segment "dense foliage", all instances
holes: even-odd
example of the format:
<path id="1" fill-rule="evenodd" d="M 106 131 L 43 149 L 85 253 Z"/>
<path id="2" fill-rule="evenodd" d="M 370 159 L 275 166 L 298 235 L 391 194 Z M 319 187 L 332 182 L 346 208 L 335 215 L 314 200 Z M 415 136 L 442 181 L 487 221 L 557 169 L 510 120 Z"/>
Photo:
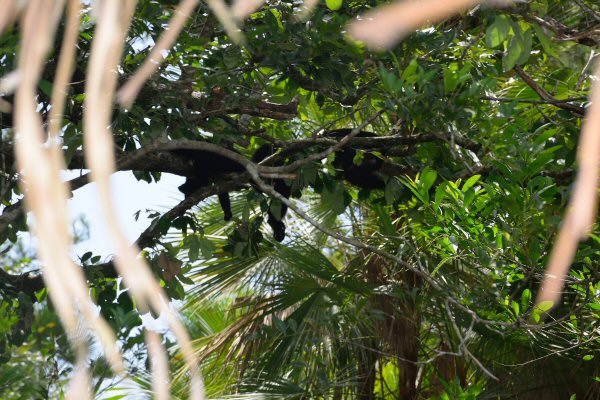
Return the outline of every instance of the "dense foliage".
<path id="1" fill-rule="evenodd" d="M 252 185 L 248 172 L 221 175 L 165 214 L 151 214 L 154 221 L 137 241 L 168 294 L 180 304 L 202 362 L 208 394 L 212 397 L 265 395 L 280 398 L 363 399 L 592 398 L 600 397 L 598 349 L 600 236 L 594 235 L 580 246 L 561 302 L 543 322 L 531 307 L 571 188 L 578 135 L 591 82 L 590 70 L 600 37 L 600 7 L 595 0 L 533 0 L 500 9 L 479 7 L 411 35 L 388 52 L 371 52 L 344 37 L 345 24 L 380 1 L 344 1 L 338 10 L 334 1 L 320 3 L 306 22 L 296 19 L 298 2 L 270 1 L 244 23 L 244 44 L 234 45 L 204 3 L 199 6 L 168 56 L 164 68 L 149 81 L 130 110 L 114 109 L 113 121 L 119 170 L 132 170 L 137 178 L 156 182 L 164 171 L 190 175 L 189 166 L 168 148 L 170 142 L 207 141 L 250 158 L 266 142 L 279 149 L 270 165 L 298 163 L 294 170 L 281 169 L 264 179 L 286 178 L 296 210 L 286 214 L 287 236 L 281 244 L 272 239 L 266 212 L 282 216 L 282 202 Z M 1 113 L 0 184 L 1 300 L 0 384 L 2 398 L 57 397 L 72 367 L 64 336 L 49 304 L 33 258 L 21 247 L 25 223 L 13 160 L 12 114 Z M 78 261 L 87 273 L 92 296 L 119 336 L 129 362 L 130 383 L 149 389 L 139 311 L 120 286 L 111 262 L 103 263 L 90 252 Z M 94 26 L 91 15 L 86 13 L 61 136 L 70 169 L 82 169 L 82 124 L 83 84 Z M 170 19 L 175 1 L 139 1 L 119 73 L 122 83 L 138 68 Z M 349 139 L 355 166 L 374 158 L 385 160 L 385 188 L 370 190 L 353 185 L 334 165 L 341 149 L 318 160 L 307 159 L 339 142 L 318 133 L 356 126 L 377 136 Z M 15 68 L 19 35 L 15 29 L 0 37 L 0 77 Z M 46 117 L 58 51 L 50 54 L 43 80 L 39 82 L 39 110 Z M 97 392 L 118 384 L 98 354 L 92 358 Z M 232 193 L 233 220 L 224 223 L 222 210 L 211 196 L 224 191 Z M 185 394 L 186 374 L 180 374 L 172 390 Z M 180 372 L 181 361 L 173 347 L 172 372 Z M 79 178 L 71 182 L 74 190 L 87 182 Z"/>

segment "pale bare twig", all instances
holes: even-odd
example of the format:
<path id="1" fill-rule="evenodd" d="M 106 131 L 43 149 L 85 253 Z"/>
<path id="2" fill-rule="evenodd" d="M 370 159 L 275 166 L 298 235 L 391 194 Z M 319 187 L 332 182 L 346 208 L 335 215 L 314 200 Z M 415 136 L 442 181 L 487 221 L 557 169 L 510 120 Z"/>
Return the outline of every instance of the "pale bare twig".
<path id="1" fill-rule="evenodd" d="M 223 0 L 206 0 L 208 5 L 219 20 L 223 26 L 228 35 L 234 43 L 239 44 L 244 44 L 244 37 L 241 32 L 236 22 L 233 17 L 229 8 Z"/>
<path id="2" fill-rule="evenodd" d="M 319 2 L 319 0 L 305 0 L 296 16 L 297 20 L 302 21 L 306 21 L 311 15 L 314 9 L 317 5 Z"/>
<path id="3" fill-rule="evenodd" d="M 547 301 L 549 305 L 556 305 L 560 297 L 565 278 L 575 254 L 578 242 L 587 237 L 595 220 L 598 201 L 597 193 L 600 161 L 600 62 L 596 67 L 593 85 L 589 96 L 591 104 L 586 112 L 586 116 L 583 122 L 577 156 L 579 168 L 572 196 L 567 207 L 567 212 L 553 248 L 543 281 L 537 299 L 537 304 Z"/>
<path id="4" fill-rule="evenodd" d="M 263 4 L 265 0 L 235 0 L 231 7 L 231 13 L 234 18 L 239 21 L 243 21 L 244 20 L 255 11 Z"/>
<path id="5" fill-rule="evenodd" d="M 154 398 L 158 400 L 167 400 L 170 398 L 169 393 L 169 376 L 168 361 L 166 352 L 161 342 L 161 337 L 155 332 L 148 329 L 145 333 L 145 341 L 147 345 L 149 358 L 150 358 L 153 377 L 152 385 Z"/>
<path id="6" fill-rule="evenodd" d="M 43 64 L 58 23 L 64 4 L 64 0 L 51 0 L 42 2 L 29 2 L 25 11 L 20 25 L 22 33 L 18 70 L 22 78 L 15 97 L 15 126 L 20 138 L 15 142 L 15 153 L 19 167 L 27 178 L 27 185 L 21 180 L 22 191 L 26 192 L 25 201 L 27 209 L 32 210 L 35 217 L 34 232 L 39 240 L 39 253 L 44 270 L 44 279 L 49 290 L 50 297 L 77 351 L 77 364 L 83 366 L 67 394 L 67 398 L 89 399 L 87 387 L 87 344 L 78 330 L 78 316 L 80 311 L 87 324 L 95 329 L 106 352 L 106 356 L 114 370 L 118 372 L 122 371 L 122 362 L 115 344 L 115 338 L 104 319 L 97 317 L 90 300 L 82 271 L 75 266 L 69 255 L 71 240 L 68 229 L 68 221 L 66 205 L 66 191 L 60 179 L 56 158 L 42 151 L 42 144 L 46 140 L 40 116 L 36 111 L 37 83 L 41 75 Z"/>
<path id="7" fill-rule="evenodd" d="M 84 150 L 93 181 L 97 184 L 104 216 L 116 250 L 115 259 L 115 267 L 122 276 L 132 295 L 142 310 L 151 308 L 163 314 L 179 344 L 191 378 L 190 399 L 204 399 L 204 391 L 197 364 L 187 331 L 169 306 L 166 295 L 154 278 L 147 264 L 136 255 L 139 251 L 135 246 L 129 246 L 112 207 L 110 196 L 110 175 L 115 172 L 116 166 L 113 148 L 113 140 L 110 124 L 112 105 L 117 79 L 116 71 L 120 58 L 126 33 L 135 8 L 135 1 L 106 0 L 102 3 L 91 51 L 89 67 L 87 74 L 83 121 L 84 125 Z"/>
<path id="8" fill-rule="evenodd" d="M 173 45 L 188 18 L 197 5 L 198 0 L 182 0 L 176 9 L 167 29 L 162 35 L 142 65 L 117 93 L 117 98 L 122 107 L 126 108 L 130 108 L 142 87 L 149 77 L 155 72 L 166 57 L 166 53 Z"/>
<path id="9" fill-rule="evenodd" d="M 388 49 L 401 39 L 415 30 L 427 24 L 435 23 L 478 4 L 481 0 L 407 0 L 405 1 L 397 1 L 393 3 L 378 7 L 350 23 L 347 28 L 350 35 L 356 40 L 362 41 L 369 47 L 375 49 Z"/>
<path id="10" fill-rule="evenodd" d="M 13 24 L 15 19 L 20 12 L 22 7 L 25 4 L 21 1 L 17 0 L 4 0 L 2 4 L 3 9 L 0 15 L 0 34 L 2 33 Z"/>
<path id="11" fill-rule="evenodd" d="M 80 19 L 79 14 L 81 10 L 81 1 L 77 0 L 68 0 L 68 11 L 66 27 L 66 31 L 64 36 L 61 50 L 61 54 L 54 82 L 51 100 L 51 109 L 48 117 L 49 123 L 49 131 L 52 147 L 59 150 L 54 153 L 60 155 L 61 164 L 64 168 L 64 159 L 60 153 L 59 143 L 57 141 L 61 125 L 67 91 L 68 84 L 73 72 L 74 61 L 76 52 L 76 47 L 79 31 Z"/>

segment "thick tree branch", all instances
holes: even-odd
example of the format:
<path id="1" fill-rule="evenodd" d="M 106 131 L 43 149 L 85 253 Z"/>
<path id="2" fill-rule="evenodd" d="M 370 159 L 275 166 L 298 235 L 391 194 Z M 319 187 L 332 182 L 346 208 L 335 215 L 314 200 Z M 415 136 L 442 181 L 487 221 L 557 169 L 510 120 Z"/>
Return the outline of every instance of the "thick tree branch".
<path id="1" fill-rule="evenodd" d="M 335 150 L 347 145 L 351 145 L 367 149 L 372 148 L 381 148 L 384 154 L 386 149 L 391 149 L 395 146 L 409 146 L 427 142 L 438 141 L 451 142 L 472 151 L 477 152 L 481 149 L 481 145 L 466 138 L 458 136 L 451 138 L 446 134 L 438 133 L 429 133 L 409 136 L 400 135 L 373 137 L 360 137 L 350 136 L 344 143 L 337 139 L 322 137 L 289 141 L 277 141 L 287 155 L 292 154 L 297 151 L 318 145 L 330 147 L 319 154 L 313 154 L 309 160 L 298 160 L 302 163 L 276 167 L 264 165 L 259 166 L 259 170 L 264 177 L 292 172 L 301 166 L 317 159 L 322 159 Z M 165 143 L 159 142 L 153 143 L 135 151 L 118 157 L 117 170 L 121 171 L 130 170 L 154 172 L 168 172 L 184 176 L 196 173 L 190 161 L 169 152 L 178 149 L 195 149 L 203 151 L 211 151 L 245 165 L 248 160 L 240 154 L 211 143 L 181 139 Z M 21 201 L 5 208 L 0 217 L 0 233 L 4 232 L 10 224 L 22 216 Z M 70 181 L 71 190 L 75 190 L 88 183 L 87 173 Z M 78 151 L 72 158 L 69 168 L 78 169 L 83 168 L 83 156 Z M 1 150 L 8 155 L 12 152 L 12 146 L 6 146 Z"/>
<path id="2" fill-rule="evenodd" d="M 245 173 L 231 174 L 216 182 L 214 185 L 200 189 L 191 196 L 185 199 L 171 209 L 153 222 L 148 228 L 141 233 L 134 243 L 141 249 L 153 246 L 157 238 L 162 232 L 162 227 L 170 221 L 185 214 L 191 208 L 199 202 L 222 191 L 229 191 L 241 188 L 250 178 L 250 174 Z M 0 268 L 0 287 L 4 287 L 31 295 L 45 287 L 42 275 L 36 272 L 28 272 L 14 275 L 7 272 Z M 83 267 L 87 277 L 90 279 L 100 276 L 107 278 L 115 278 L 118 276 L 112 261 L 104 263 Z"/>

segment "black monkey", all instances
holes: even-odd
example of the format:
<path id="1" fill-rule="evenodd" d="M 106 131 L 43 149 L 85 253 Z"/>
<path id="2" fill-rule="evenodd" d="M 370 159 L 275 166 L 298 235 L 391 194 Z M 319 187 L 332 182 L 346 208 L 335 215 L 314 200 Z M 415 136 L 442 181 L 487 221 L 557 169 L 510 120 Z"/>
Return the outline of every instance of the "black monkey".
<path id="1" fill-rule="evenodd" d="M 215 179 L 225 174 L 242 172 L 246 169 L 239 163 L 228 158 L 208 151 L 187 149 L 174 151 L 175 154 L 184 157 L 192 163 L 195 174 L 186 176 L 186 182 L 178 188 L 186 197 L 203 187 L 207 186 Z M 354 161 L 357 151 L 355 147 L 348 146 L 336 151 L 333 165 L 343 179 L 356 186 L 365 189 L 385 189 L 385 182 L 381 173 L 385 163 L 382 159 L 371 153 L 366 152 L 358 166 Z M 282 220 L 288 209 L 285 204 L 281 204 L 280 218 L 276 217 L 271 210 L 273 204 L 271 200 L 267 221 L 273 231 L 273 238 L 280 242 L 285 238 L 285 225 Z M 277 149 L 271 144 L 265 144 L 257 149 L 252 158 L 253 162 L 257 163 L 274 154 Z M 269 182 L 278 193 L 288 200 L 291 195 L 292 187 L 282 179 L 273 179 Z M 220 204 L 226 221 L 231 220 L 232 216 L 229 194 L 228 192 L 222 192 L 218 194 Z M 346 128 L 326 132 L 323 136 L 341 139 L 349 134 L 353 129 Z M 361 131 L 355 137 L 377 137 L 374 133 Z M 283 160 L 274 163 L 274 166 L 280 166 L 284 164 Z"/>
<path id="2" fill-rule="evenodd" d="M 186 176 L 186 181 L 177 188 L 187 197 L 188 197 L 201 188 L 209 185 L 214 180 L 222 175 L 230 173 L 240 173 L 245 170 L 242 165 L 228 158 L 209 151 L 181 149 L 173 151 L 174 154 L 184 157 L 191 162 L 195 173 L 193 176 Z M 231 205 L 228 192 L 219 192 L 218 196 L 221 207 L 224 213 L 224 220 L 228 221 L 232 219 Z"/>
<path id="3" fill-rule="evenodd" d="M 186 177 L 185 183 L 179 186 L 179 189 L 186 197 L 192 195 L 196 191 L 203 187 L 207 186 L 217 178 L 225 174 L 232 173 L 241 173 L 246 169 L 237 162 L 228 158 L 209 151 L 184 149 L 186 150 L 175 150 L 173 153 L 190 161 L 196 174 Z M 269 209 L 267 222 L 273 230 L 273 236 L 275 240 L 282 241 L 285 237 L 285 225 L 281 220 L 285 215 L 287 211 L 287 206 L 282 205 L 281 210 L 281 219 L 278 219 Z M 224 220 L 227 221 L 231 220 L 232 216 L 229 192 L 219 192 L 218 196 L 221 207 L 224 213 Z M 252 162 L 259 162 L 274 153 L 273 145 L 262 145 L 255 153 L 252 158 Z M 291 187 L 287 185 L 283 179 L 274 179 L 271 183 L 276 191 L 286 198 L 289 198 L 291 193 Z M 283 162 L 279 162 L 275 165 L 283 165 Z"/>
<path id="4" fill-rule="evenodd" d="M 347 146 L 335 152 L 335 157 L 332 164 L 338 173 L 343 179 L 356 186 L 365 189 L 384 189 L 386 184 L 380 173 L 384 164 L 384 160 L 371 153 L 366 153 L 359 164 L 355 164 L 354 160 L 357 153 L 356 147 Z M 342 139 L 350 133 L 352 129 L 347 128 L 345 129 L 339 129 L 326 132 L 323 136 Z M 354 137 L 376 137 L 375 133 L 361 131 Z"/>

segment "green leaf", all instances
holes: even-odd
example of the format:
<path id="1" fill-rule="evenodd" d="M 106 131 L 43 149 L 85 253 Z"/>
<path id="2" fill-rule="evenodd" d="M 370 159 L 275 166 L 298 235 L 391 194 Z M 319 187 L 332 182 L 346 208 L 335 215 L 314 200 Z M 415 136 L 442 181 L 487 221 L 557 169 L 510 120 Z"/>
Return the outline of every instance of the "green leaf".
<path id="1" fill-rule="evenodd" d="M 486 30 L 486 46 L 489 48 L 493 48 L 498 46 L 504 42 L 508 36 L 510 29 L 510 24 L 506 16 L 501 15 L 497 17 L 494 21 Z"/>
<path id="2" fill-rule="evenodd" d="M 507 51 L 503 58 L 503 69 L 505 72 L 511 70 L 515 65 L 520 58 L 524 50 L 524 45 L 522 41 L 518 35 L 513 35 L 509 42 Z"/>
<path id="3" fill-rule="evenodd" d="M 418 78 L 417 72 L 419 64 L 418 63 L 416 59 L 412 59 L 408 66 L 406 67 L 402 73 L 401 78 L 405 81 L 411 83 L 415 82 Z"/>
<path id="4" fill-rule="evenodd" d="M 519 305 L 516 301 L 512 301 L 511 304 L 512 308 L 516 316 L 520 315 L 520 309 Z"/>
<path id="5" fill-rule="evenodd" d="M 552 309 L 554 305 L 554 301 L 544 301 L 535 305 L 532 316 L 532 318 L 535 322 L 539 322 L 541 318 L 541 314 L 543 313 L 547 313 L 550 309 Z"/>
<path id="6" fill-rule="evenodd" d="M 379 71 L 379 76 L 382 83 L 385 89 L 390 92 L 396 94 L 400 93 L 403 85 L 402 81 L 395 73 L 387 71 L 383 66 L 380 66 Z"/>
<path id="7" fill-rule="evenodd" d="M 189 242 L 188 258 L 190 262 L 195 262 L 198 258 L 200 248 L 200 244 L 197 236 L 195 235 L 191 235 L 187 237 Z"/>
<path id="8" fill-rule="evenodd" d="M 444 69 L 443 75 L 444 77 L 444 85 L 445 93 L 447 94 L 453 91 L 458 85 L 458 75 L 457 70 L 458 66 L 457 63 L 452 63 Z"/>
<path id="9" fill-rule="evenodd" d="M 357 151 L 354 157 L 353 158 L 353 164 L 356 165 L 361 165 L 363 160 L 364 160 L 365 152 L 363 151 Z"/>
<path id="10" fill-rule="evenodd" d="M 553 308 L 554 307 L 554 303 L 555 302 L 548 300 L 540 302 L 536 306 L 536 308 L 538 308 L 544 312 L 546 312 Z"/>
<path id="11" fill-rule="evenodd" d="M 554 153 L 563 146 L 554 146 L 541 152 L 537 156 L 535 160 L 531 162 L 527 165 L 526 171 L 528 175 L 533 175 L 541 171 L 543 167 L 553 160 L 555 156 Z"/>
<path id="12" fill-rule="evenodd" d="M 470 189 L 468 189 L 464 196 L 463 204 L 465 208 L 468 208 L 471 204 L 475 198 L 476 196 L 475 189 L 474 191 L 471 187 Z"/>
<path id="13" fill-rule="evenodd" d="M 80 259 L 82 263 L 84 263 L 92 257 L 93 253 L 90 251 L 89 251 L 82 255 Z"/>
<path id="14" fill-rule="evenodd" d="M 530 289 L 524 289 L 521 295 L 521 305 L 523 309 L 526 309 L 531 300 L 531 293 Z"/>
<path id="15" fill-rule="evenodd" d="M 476 175 L 475 175 L 466 180 L 461 190 L 464 192 L 465 192 L 469 189 L 476 183 L 480 180 L 481 176 L 480 174 Z"/>
<path id="16" fill-rule="evenodd" d="M 419 190 L 417 189 L 416 184 L 416 183 L 409 179 L 405 178 L 399 177 L 399 179 L 402 183 L 406 187 L 413 193 L 418 200 L 425 204 L 429 203 L 429 199 L 427 191 L 426 190 L 424 194 Z M 426 195 L 426 197 L 423 196 Z"/>
<path id="17" fill-rule="evenodd" d="M 397 182 L 394 180 L 390 180 L 386 185 L 384 191 L 384 193 L 386 204 L 393 204 L 397 196 L 397 193 L 399 189 Z"/>
<path id="18" fill-rule="evenodd" d="M 532 26 L 541 45 L 546 53 L 558 59 L 558 55 L 555 49 L 552 45 L 550 37 L 546 33 L 543 28 L 537 25 L 538 24 L 533 24 Z"/>
<path id="19" fill-rule="evenodd" d="M 198 239 L 199 246 L 200 252 L 201 250 L 203 258 L 208 258 L 212 257 L 213 253 L 216 249 L 216 248 L 212 241 L 204 237 Z"/>
<path id="20" fill-rule="evenodd" d="M 527 28 L 522 34 L 522 41 L 523 47 L 521 51 L 521 55 L 516 62 L 516 64 L 521 65 L 525 65 L 528 60 L 530 56 L 532 47 L 532 37 L 531 30 Z"/>
<path id="21" fill-rule="evenodd" d="M 435 204 L 434 202 L 435 207 L 439 207 L 446 196 L 446 190 L 447 184 L 448 183 L 444 182 L 436 187 L 435 196 Z"/>
<path id="22" fill-rule="evenodd" d="M 38 84 L 40 89 L 46 96 L 50 97 L 52 96 L 53 84 L 47 80 L 41 79 Z"/>
<path id="23" fill-rule="evenodd" d="M 420 180 L 423 190 L 428 191 L 433 185 L 434 184 L 437 177 L 437 172 L 429 167 L 425 167 L 425 168 L 422 172 L 420 178 Z"/>
<path id="24" fill-rule="evenodd" d="M 321 199 L 322 203 L 328 207 L 334 212 L 338 215 L 342 214 L 345 210 L 346 204 L 345 206 L 343 185 L 336 185 L 331 191 L 329 188 L 325 187 L 321 194 Z"/>
<path id="25" fill-rule="evenodd" d="M 330 10 L 335 11 L 341 8 L 343 4 L 343 0 L 326 0 L 326 4 L 327 6 Z"/>

